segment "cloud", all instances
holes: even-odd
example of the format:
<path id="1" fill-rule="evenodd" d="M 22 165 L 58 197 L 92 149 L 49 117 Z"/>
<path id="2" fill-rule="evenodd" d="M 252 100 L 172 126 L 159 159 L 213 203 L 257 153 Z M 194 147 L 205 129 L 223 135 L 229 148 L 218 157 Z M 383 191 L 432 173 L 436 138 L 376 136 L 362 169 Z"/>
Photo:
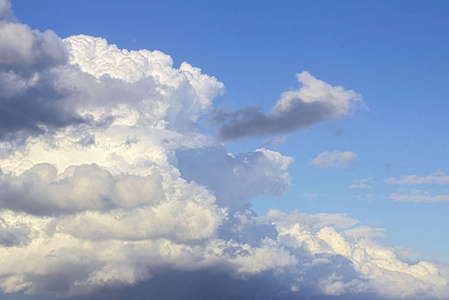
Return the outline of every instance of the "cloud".
<path id="1" fill-rule="evenodd" d="M 292 158 L 284 156 L 277 152 L 262 148 L 255 151 L 234 156 L 229 154 L 224 148 L 213 147 L 199 150 L 195 149 L 177 151 L 178 167 L 183 177 L 188 180 L 192 180 L 211 189 L 217 198 L 217 203 L 222 206 L 228 207 L 233 213 L 236 210 L 246 209 L 252 207 L 250 200 L 257 195 L 282 196 L 290 185 L 290 177 L 287 171 L 288 166 L 293 162 Z"/>
<path id="2" fill-rule="evenodd" d="M 403 176 L 400 178 L 391 178 L 385 179 L 385 182 L 390 184 L 407 185 L 412 185 L 433 184 L 437 184 L 444 185 L 449 184 L 449 176 L 448 176 L 443 172 L 439 171 L 424 177 L 420 177 L 416 175 L 409 175 Z"/>
<path id="3" fill-rule="evenodd" d="M 344 152 L 335 150 L 337 151 L 328 151 L 321 153 L 316 157 L 310 161 L 310 164 L 316 166 L 320 168 L 329 168 L 344 169 L 349 167 L 352 163 L 355 158 L 357 158 L 357 154 L 350 151 L 346 151 Z"/>
<path id="4" fill-rule="evenodd" d="M 59 67 L 67 63 L 68 58 L 66 50 L 60 38 L 52 31 L 41 32 L 37 30 L 32 30 L 28 25 L 17 23 L 11 15 L 9 2 L 1 1 L 0 6 L 0 41 L 0 88 L 2 92 L 0 96 L 0 139 L 9 141 L 25 139 L 31 135 L 41 134 L 46 131 L 82 123 L 86 121 L 76 113 L 68 103 L 67 97 L 71 90 L 60 85 L 57 79 L 60 72 Z"/>
<path id="5" fill-rule="evenodd" d="M 352 180 L 352 182 L 350 186 L 348 187 L 351 189 L 374 189 L 372 185 L 373 179 L 372 177 L 367 179 Z"/>
<path id="6" fill-rule="evenodd" d="M 0 0 L 0 12 L 4 20 L 1 25 L 15 26 L 24 32 L 24 40 L 5 34 L 5 45 L 24 50 L 17 57 L 4 52 L 8 60 L 1 72 L 2 95 L 0 112 L 6 115 L 0 138 L 0 287 L 3 299 L 62 299 L 210 299 L 215 298 L 238 299 L 256 298 L 275 299 L 347 299 L 351 298 L 381 299 L 387 297 L 434 297 L 443 299 L 448 293 L 449 270 L 446 265 L 422 261 L 408 263 L 398 258 L 394 250 L 377 241 L 385 234 L 382 230 L 365 226 L 343 214 L 318 214 L 284 213 L 273 209 L 266 216 L 257 216 L 250 203 L 260 195 L 283 196 L 290 184 L 289 167 L 293 162 L 292 158 L 264 148 L 234 155 L 213 137 L 199 132 L 197 120 L 213 110 L 213 99 L 224 92 L 224 85 L 215 78 L 186 63 L 176 69 L 170 56 L 158 51 L 132 51 L 122 50 L 103 39 L 81 35 L 60 40 L 56 35 L 40 33 L 14 21 L 10 14 L 9 3 Z M 345 116 L 353 107 L 353 92 L 328 85 L 302 72 L 303 89 L 284 94 L 268 116 L 280 124 L 283 116 L 293 122 L 293 113 L 303 108 L 313 115 L 308 122 L 277 128 L 302 128 L 320 120 Z M 357 156 L 351 152 L 326 152 L 320 159 L 334 167 L 344 167 Z M 66 60 L 59 60 L 52 46 L 62 47 Z M 23 136 L 18 144 L 17 135 Z"/>
<path id="7" fill-rule="evenodd" d="M 318 193 L 305 193 L 301 196 L 305 198 L 311 199 L 315 198 L 319 196 Z"/>
<path id="8" fill-rule="evenodd" d="M 240 109 L 232 113 L 228 113 L 220 110 L 216 111 L 211 121 L 218 126 L 218 135 L 223 140 L 234 140 L 244 138 L 252 138 L 270 135 L 283 134 L 291 132 L 295 130 L 307 128 L 317 123 L 332 119 L 338 119 L 348 115 L 357 108 L 364 105 L 360 95 L 351 90 L 346 90 L 340 86 L 332 86 L 313 77 L 308 71 L 297 74 L 297 79 L 303 86 L 298 90 L 284 92 L 281 97 L 277 102 L 270 110 L 268 114 L 261 112 L 256 107 L 248 107 Z"/>
<path id="9" fill-rule="evenodd" d="M 426 203 L 449 202 L 449 195 L 442 194 L 433 196 L 430 191 L 416 190 L 412 190 L 410 193 L 406 194 L 402 194 L 396 193 L 390 194 L 389 198 L 395 201 L 396 202 L 405 202 Z"/>
<path id="10" fill-rule="evenodd" d="M 1 0 L 0 3 L 0 22 L 8 21 L 11 22 L 16 21 L 16 19 L 13 14 L 11 10 L 11 3 L 5 0 Z"/>

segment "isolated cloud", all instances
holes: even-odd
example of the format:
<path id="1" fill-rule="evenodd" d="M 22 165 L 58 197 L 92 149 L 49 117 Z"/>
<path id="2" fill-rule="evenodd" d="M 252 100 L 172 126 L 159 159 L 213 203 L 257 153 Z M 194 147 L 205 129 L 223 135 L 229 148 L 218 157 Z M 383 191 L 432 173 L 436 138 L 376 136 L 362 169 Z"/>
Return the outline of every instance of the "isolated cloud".
<path id="1" fill-rule="evenodd" d="M 372 182 L 373 184 L 373 178 L 371 177 L 372 178 L 364 179 L 352 180 L 352 182 L 349 188 L 354 189 L 373 189 Z"/>
<path id="2" fill-rule="evenodd" d="M 437 184 L 444 185 L 449 184 L 449 176 L 447 176 L 444 172 L 438 171 L 427 176 L 421 177 L 420 177 L 416 175 L 409 175 L 403 176 L 400 178 L 389 178 L 385 180 L 385 182 L 390 184 L 407 185 L 412 185 L 433 184 Z"/>
<path id="3" fill-rule="evenodd" d="M 335 150 L 337 151 L 328 151 L 321 153 L 316 157 L 310 161 L 310 164 L 316 166 L 320 168 L 329 168 L 344 169 L 350 166 L 355 158 L 357 158 L 357 154 L 350 151 L 346 151 L 344 152 Z"/>
<path id="4" fill-rule="evenodd" d="M 288 133 L 295 130 L 309 127 L 317 123 L 331 119 L 336 119 L 344 117 L 363 104 L 361 96 L 353 91 L 345 89 L 339 86 L 334 87 L 313 77 L 309 72 L 305 71 L 297 75 L 297 79 L 303 86 L 298 90 L 284 92 L 268 114 L 261 112 L 256 107 L 248 107 L 240 109 L 232 113 L 228 113 L 223 111 L 216 111 L 212 121 L 218 125 L 218 134 L 222 140 L 233 140 L 243 138 L 250 138 L 271 135 Z"/>
<path id="5" fill-rule="evenodd" d="M 5 45 L 27 50 L 3 64 L 2 79 L 1 113 L 6 116 L 0 138 L 0 289 L 5 299 L 22 298 L 27 295 L 37 299 L 210 299 L 214 298 L 233 299 L 261 298 L 278 299 L 319 298 L 323 297 L 381 299 L 387 297 L 434 297 L 443 299 L 448 293 L 449 268 L 444 265 L 421 261 L 410 263 L 399 260 L 394 250 L 376 241 L 384 234 L 382 230 L 364 226 L 343 214 L 287 214 L 273 209 L 265 216 L 258 216 L 251 209 L 251 200 L 260 195 L 281 196 L 290 184 L 288 169 L 293 160 L 275 151 L 264 149 L 233 155 L 215 138 L 198 132 L 197 119 L 213 110 L 212 99 L 224 91 L 223 84 L 186 63 L 175 69 L 169 56 L 157 51 L 123 51 L 103 39 L 81 35 L 61 40 L 54 35 L 33 31 L 9 18 L 1 24 L 17 25 L 26 33 L 23 40 L 5 34 Z M 302 72 L 299 78 L 304 85 L 299 91 L 286 92 L 267 116 L 280 130 L 305 127 L 324 119 L 343 117 L 353 108 L 355 93 L 328 85 Z M 332 152 L 321 156 L 322 164 L 337 167 L 347 166 L 356 156 L 353 152 Z M 57 59 L 50 45 L 62 46 L 68 61 Z M 295 123 L 293 114 L 305 114 L 302 109 L 311 114 L 309 121 Z M 0 0 L 1 16 L 9 15 L 9 3 Z M 26 48 L 30 41 L 38 46 Z M 21 143 L 16 143 L 18 134 L 22 136 Z M 253 131 L 240 136 L 253 136 Z"/>

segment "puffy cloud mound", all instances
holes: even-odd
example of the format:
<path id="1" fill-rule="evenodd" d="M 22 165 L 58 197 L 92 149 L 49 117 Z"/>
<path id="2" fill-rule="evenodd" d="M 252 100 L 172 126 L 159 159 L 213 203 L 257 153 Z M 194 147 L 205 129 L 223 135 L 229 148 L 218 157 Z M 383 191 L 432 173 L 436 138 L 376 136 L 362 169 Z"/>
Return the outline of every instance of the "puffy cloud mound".
<path id="1" fill-rule="evenodd" d="M 298 90 L 284 92 L 268 114 L 264 114 L 254 107 L 247 107 L 236 111 L 232 113 L 217 111 L 212 121 L 219 125 L 218 134 L 224 140 L 233 140 L 243 138 L 259 137 L 268 135 L 283 134 L 299 129 L 306 128 L 320 122 L 332 119 L 337 119 L 346 116 L 358 107 L 364 105 L 360 95 L 351 90 L 346 90 L 340 86 L 334 87 L 313 77 L 309 72 L 305 71 L 296 75 L 297 79 L 303 86 Z"/>
<path id="2" fill-rule="evenodd" d="M 38 299 L 234 299 L 259 298 L 265 299 L 332 298 L 436 297 L 443 298 L 448 294 L 449 269 L 446 265 L 427 262 L 406 263 L 400 259 L 394 250 L 376 241 L 383 232 L 362 225 L 342 214 L 288 214 L 272 210 L 265 216 L 256 216 L 250 201 L 259 195 L 281 196 L 290 184 L 288 169 L 293 159 L 263 148 L 234 155 L 213 137 L 200 133 L 197 119 L 213 109 L 212 100 L 224 91 L 223 84 L 186 63 L 175 69 L 169 56 L 157 51 L 125 51 L 101 39 L 82 35 L 62 40 L 51 32 L 41 33 L 15 21 L 8 2 L 0 0 L 2 43 L 0 47 L 0 123 L 0 288 L 3 299 L 19 299 L 28 296 Z M 303 72 L 300 79 L 304 87 L 298 91 L 285 93 L 270 113 L 271 122 L 280 128 L 300 128 L 328 118 L 342 117 L 350 111 L 357 96 L 354 92 L 327 85 Z M 303 108 L 313 116 L 309 121 L 290 123 Z M 286 125 L 280 121 L 285 116 L 289 120 Z M 246 132 L 241 136 L 254 136 L 253 132 Z"/>

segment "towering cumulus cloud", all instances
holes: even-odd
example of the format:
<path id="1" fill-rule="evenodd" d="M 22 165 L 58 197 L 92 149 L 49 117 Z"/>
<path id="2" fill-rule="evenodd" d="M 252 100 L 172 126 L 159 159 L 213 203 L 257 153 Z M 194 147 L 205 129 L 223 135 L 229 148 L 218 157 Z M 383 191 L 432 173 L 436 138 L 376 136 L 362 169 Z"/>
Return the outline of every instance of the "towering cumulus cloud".
<path id="1" fill-rule="evenodd" d="M 19 299 L 28 295 L 40 299 L 278 299 L 361 297 L 365 299 L 431 297 L 444 299 L 449 293 L 447 265 L 402 259 L 401 254 L 375 240 L 383 234 L 381 230 L 364 226 L 342 214 L 287 214 L 274 210 L 263 216 L 256 216 L 250 201 L 259 195 L 281 196 L 290 185 L 288 169 L 293 160 L 277 152 L 262 148 L 232 156 L 215 137 L 200 133 L 197 119 L 213 111 L 212 99 L 224 92 L 224 84 L 186 63 L 175 69 L 171 57 L 158 51 L 132 51 L 122 50 L 103 39 L 82 35 L 61 39 L 52 31 L 40 32 L 16 21 L 7 2 L 0 0 L 0 213 L 0 288 L 3 299 Z M 324 119 L 342 117 L 351 111 L 359 96 L 340 87 L 332 87 L 304 72 L 298 76 L 304 86 L 298 91 L 284 93 L 267 117 L 254 111 L 249 119 L 232 116 L 220 128 L 220 134 L 227 139 L 303 128 Z M 258 118 L 267 119 L 276 130 L 270 131 Z M 244 128 L 245 122 L 250 126 L 239 134 L 236 128 Z M 252 125 L 262 126 L 261 132 L 251 129 Z"/>

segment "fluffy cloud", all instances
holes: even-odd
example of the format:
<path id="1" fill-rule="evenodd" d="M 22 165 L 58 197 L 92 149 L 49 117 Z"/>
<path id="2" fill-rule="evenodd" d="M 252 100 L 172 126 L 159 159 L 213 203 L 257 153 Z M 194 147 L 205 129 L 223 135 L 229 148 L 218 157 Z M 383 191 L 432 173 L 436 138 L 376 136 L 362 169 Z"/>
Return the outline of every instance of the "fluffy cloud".
<path id="1" fill-rule="evenodd" d="M 357 158 L 357 154 L 350 151 L 344 151 L 346 152 L 338 151 L 327 151 L 322 153 L 321 153 L 316 157 L 310 161 L 310 164 L 316 166 L 320 168 L 329 168 L 344 169 L 350 166 L 355 158 Z"/>
<path id="2" fill-rule="evenodd" d="M 306 71 L 296 75 L 297 79 L 303 86 L 298 90 L 284 92 L 268 114 L 264 114 L 254 107 L 249 107 L 237 110 L 236 112 L 228 113 L 218 110 L 212 120 L 220 126 L 218 130 L 219 136 L 224 140 L 232 140 L 251 137 L 258 137 L 267 135 L 282 134 L 309 127 L 317 123 L 331 119 L 336 119 L 344 117 L 360 106 L 364 106 L 360 95 L 350 90 L 346 90 L 340 86 L 335 87 L 315 78 Z"/>
<path id="3" fill-rule="evenodd" d="M 358 222 L 347 218 L 343 215 L 333 215 L 321 214 L 313 216 L 300 214 L 287 215 L 277 211 L 271 211 L 267 215 L 275 225 L 279 233 L 278 238 L 279 242 L 304 252 L 310 257 L 310 268 L 323 264 L 327 264 L 340 255 L 351 262 L 351 271 L 355 270 L 357 275 L 352 274 L 347 270 L 336 270 L 324 276 L 318 281 L 318 285 L 325 294 L 338 295 L 349 293 L 361 293 L 374 291 L 384 297 L 409 297 L 415 295 L 422 295 L 431 294 L 436 297 L 444 298 L 447 290 L 447 277 L 443 276 L 434 264 L 424 261 L 413 264 L 408 264 L 398 259 L 394 249 L 386 247 L 375 240 L 384 235 L 380 230 L 364 226 L 352 227 Z"/>
<path id="4" fill-rule="evenodd" d="M 228 299 L 248 298 L 293 299 L 304 297 L 345 297 L 353 294 L 364 298 L 425 296 L 443 298 L 448 294 L 449 267 L 422 261 L 407 263 L 397 258 L 394 250 L 376 241 L 384 234 L 381 230 L 364 226 L 342 214 L 287 214 L 274 210 L 259 218 L 251 208 L 251 200 L 260 195 L 281 196 L 290 185 L 288 169 L 293 159 L 265 148 L 234 155 L 213 137 L 199 133 L 197 119 L 213 110 L 212 100 L 224 91 L 223 84 L 186 63 L 175 69 L 171 57 L 158 51 L 125 51 L 103 39 L 80 35 L 62 40 L 50 31 L 41 33 L 15 21 L 8 2 L 0 0 L 2 34 L 0 80 L 2 91 L 1 100 L 0 162 L 0 286 L 3 300 L 28 296 L 43 299 L 67 298 L 78 299 L 210 299 L 220 297 Z M 302 72 L 299 78 L 303 85 L 300 90 L 284 93 L 267 118 L 283 132 L 308 126 L 323 120 L 345 116 L 361 101 L 354 92 L 330 86 Z M 330 160 L 334 166 L 344 165 L 356 155 L 349 153 Z M 298 115 L 310 115 L 307 120 L 295 121 Z M 253 136 L 260 134 L 249 131 L 240 136 Z"/>

